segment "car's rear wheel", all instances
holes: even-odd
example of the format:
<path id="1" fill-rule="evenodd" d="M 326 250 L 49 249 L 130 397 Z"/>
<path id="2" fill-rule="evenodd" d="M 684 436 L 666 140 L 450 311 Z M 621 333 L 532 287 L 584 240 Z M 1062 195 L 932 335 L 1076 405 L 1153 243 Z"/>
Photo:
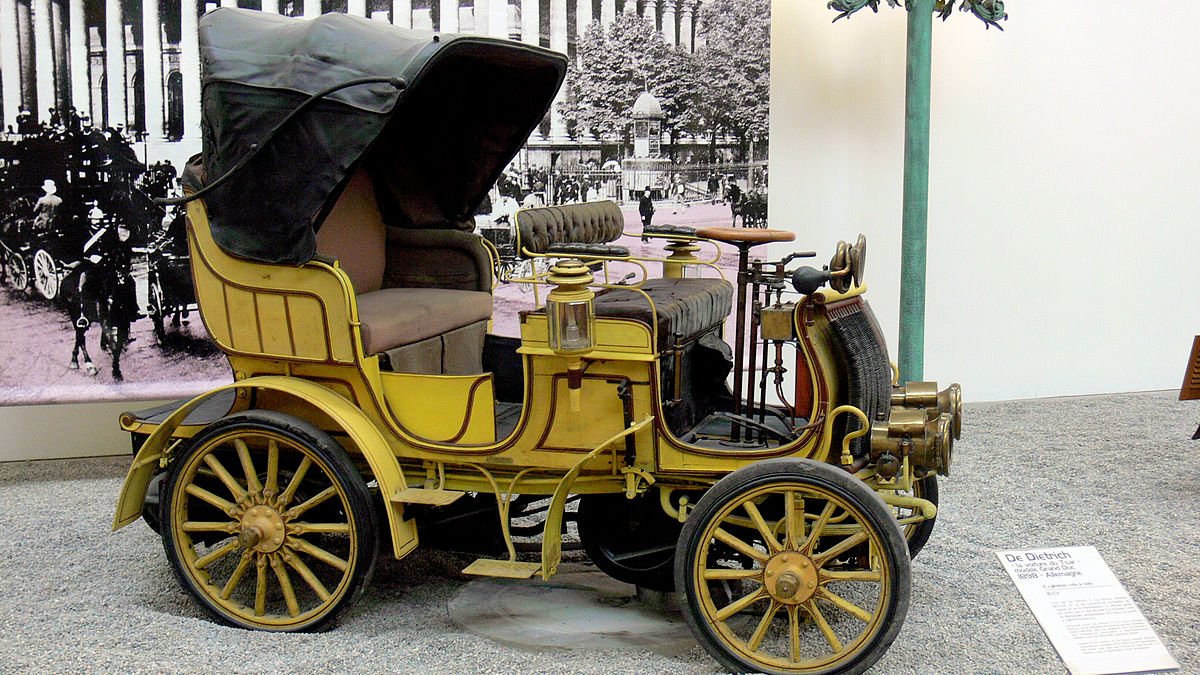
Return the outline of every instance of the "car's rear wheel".
<path id="1" fill-rule="evenodd" d="M 377 520 L 365 482 L 344 451 L 327 434 L 303 420 L 273 411 L 251 410 L 217 420 L 197 435 L 173 468 L 166 487 L 161 522 L 163 544 L 176 576 L 216 620 L 239 627 L 275 631 L 310 631 L 326 628 L 361 594 L 373 571 L 377 550 Z"/>

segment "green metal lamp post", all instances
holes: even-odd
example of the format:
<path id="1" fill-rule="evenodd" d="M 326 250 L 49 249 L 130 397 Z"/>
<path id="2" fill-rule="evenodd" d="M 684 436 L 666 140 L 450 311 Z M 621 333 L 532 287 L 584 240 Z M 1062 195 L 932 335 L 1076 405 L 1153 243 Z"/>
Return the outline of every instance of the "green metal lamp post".
<path id="1" fill-rule="evenodd" d="M 905 6 L 908 11 L 903 209 L 899 343 L 897 356 L 901 382 L 923 380 L 923 372 L 929 167 L 931 65 L 933 12 L 937 11 L 943 20 L 951 16 L 956 0 L 906 0 Z M 971 12 L 991 28 L 1007 17 L 1002 0 L 960 0 L 960 10 Z M 845 18 L 866 6 L 877 12 L 881 0 L 831 0 L 828 7 L 841 12 L 834 20 Z M 898 6 L 898 0 L 885 0 L 892 7 Z"/>

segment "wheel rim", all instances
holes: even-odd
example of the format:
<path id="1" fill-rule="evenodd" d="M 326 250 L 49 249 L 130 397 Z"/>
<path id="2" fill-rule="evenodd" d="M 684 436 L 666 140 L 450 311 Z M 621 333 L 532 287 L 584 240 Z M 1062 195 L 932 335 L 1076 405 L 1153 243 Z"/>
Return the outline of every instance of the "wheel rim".
<path id="1" fill-rule="evenodd" d="M 851 658 L 871 645 L 873 636 L 882 629 L 894 580 L 878 552 L 884 548 L 878 534 L 858 507 L 829 489 L 789 480 L 740 492 L 704 525 L 691 574 L 698 609 L 719 640 L 745 661 L 783 672 L 817 670 Z"/>
<path id="2" fill-rule="evenodd" d="M 171 525 L 181 570 L 213 609 L 241 622 L 268 629 L 291 629 L 318 619 L 335 606 L 351 588 L 358 554 L 358 539 L 347 495 L 329 468 L 311 449 L 273 432 L 239 430 L 214 438 L 187 459 L 172 496 Z"/>
<path id="3" fill-rule="evenodd" d="M 8 257 L 9 269 L 9 283 L 18 290 L 25 290 L 28 286 L 28 278 L 26 265 L 24 260 L 18 254 L 12 254 Z"/>
<path id="4" fill-rule="evenodd" d="M 33 261 L 34 273 L 34 284 L 40 294 L 47 299 L 54 299 L 57 293 L 58 281 L 55 261 L 51 255 L 43 249 L 39 249 L 36 253 Z"/>

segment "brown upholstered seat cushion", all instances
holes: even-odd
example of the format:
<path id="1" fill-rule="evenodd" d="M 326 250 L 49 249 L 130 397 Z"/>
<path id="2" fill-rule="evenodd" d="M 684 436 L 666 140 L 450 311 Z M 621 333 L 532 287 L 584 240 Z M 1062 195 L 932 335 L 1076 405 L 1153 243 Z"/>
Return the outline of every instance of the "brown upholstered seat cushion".
<path id="1" fill-rule="evenodd" d="M 641 288 L 653 301 L 658 320 L 658 345 L 662 347 L 672 343 L 674 335 L 685 341 L 722 322 L 731 313 L 733 298 L 733 285 L 722 279 L 682 279 L 660 278 L 647 280 Z M 596 316 L 635 319 L 651 326 L 652 316 L 646 297 L 632 290 L 620 289 L 606 289 L 596 294 L 595 303 Z"/>
<path id="2" fill-rule="evenodd" d="M 490 318 L 492 313 L 492 296 L 486 292 L 442 289 L 410 288 L 390 288 L 357 295 L 357 301 L 365 354 L 371 355 L 400 346 L 406 345 Z"/>

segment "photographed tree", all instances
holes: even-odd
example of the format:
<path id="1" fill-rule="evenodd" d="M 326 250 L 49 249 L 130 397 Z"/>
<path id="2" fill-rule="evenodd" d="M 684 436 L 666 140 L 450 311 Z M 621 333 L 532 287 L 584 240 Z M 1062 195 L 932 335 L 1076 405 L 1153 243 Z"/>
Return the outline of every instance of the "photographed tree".
<path id="1" fill-rule="evenodd" d="M 575 139 L 592 135 L 629 142 L 631 119 L 629 113 L 636 98 L 645 90 L 657 97 L 667 118 L 663 124 L 672 141 L 684 134 L 710 138 L 710 161 L 715 161 L 716 139 L 727 134 L 738 138 L 740 159 L 750 159 L 753 145 L 767 139 L 769 106 L 770 0 L 705 0 L 698 9 L 694 53 L 667 43 L 653 25 L 638 14 L 621 12 L 608 27 L 594 22 L 578 43 L 578 58 L 567 73 L 567 98 L 560 108 Z"/>

